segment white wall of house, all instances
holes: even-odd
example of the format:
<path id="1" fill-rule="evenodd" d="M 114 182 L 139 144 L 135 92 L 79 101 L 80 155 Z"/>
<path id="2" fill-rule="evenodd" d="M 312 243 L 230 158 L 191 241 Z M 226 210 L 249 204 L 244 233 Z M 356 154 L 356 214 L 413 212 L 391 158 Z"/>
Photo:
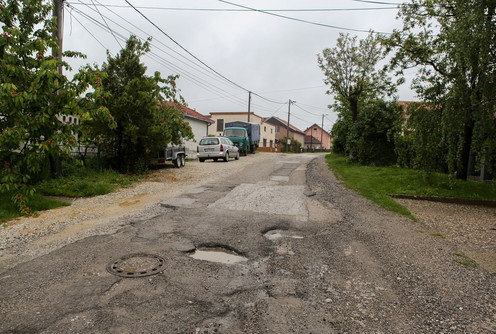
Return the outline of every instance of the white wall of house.
<path id="1" fill-rule="evenodd" d="M 264 122 L 260 124 L 260 137 L 259 148 L 275 148 L 275 140 L 276 136 L 275 132 L 276 130 L 274 125 L 266 122 Z"/>
<path id="2" fill-rule="evenodd" d="M 203 137 L 208 135 L 207 122 L 202 121 L 197 119 L 186 116 L 185 119 L 187 120 L 191 127 L 194 135 L 194 139 L 185 141 L 186 152 L 189 159 L 197 159 L 197 147 L 198 143 Z"/>

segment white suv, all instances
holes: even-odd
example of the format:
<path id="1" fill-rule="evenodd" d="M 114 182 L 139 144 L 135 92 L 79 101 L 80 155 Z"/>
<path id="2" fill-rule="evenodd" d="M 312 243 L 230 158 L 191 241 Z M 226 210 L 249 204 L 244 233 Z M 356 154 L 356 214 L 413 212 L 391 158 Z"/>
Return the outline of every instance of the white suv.
<path id="1" fill-rule="evenodd" d="M 207 159 L 212 159 L 216 161 L 221 158 L 226 162 L 228 162 L 229 158 L 233 158 L 238 161 L 240 156 L 238 147 L 234 146 L 233 142 L 229 139 L 225 137 L 205 137 L 200 140 L 197 150 L 197 154 L 200 162 L 203 162 Z"/>

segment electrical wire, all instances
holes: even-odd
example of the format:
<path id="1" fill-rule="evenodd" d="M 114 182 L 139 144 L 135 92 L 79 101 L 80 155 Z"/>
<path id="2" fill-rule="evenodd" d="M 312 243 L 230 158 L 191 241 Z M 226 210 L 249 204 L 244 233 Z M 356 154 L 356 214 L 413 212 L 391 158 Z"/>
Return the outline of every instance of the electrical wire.
<path id="1" fill-rule="evenodd" d="M 345 11 L 359 11 L 380 10 L 399 9 L 396 5 L 395 7 L 373 7 L 351 8 L 319 8 L 311 9 L 307 8 L 293 9 L 264 9 L 265 11 L 276 12 L 322 12 Z M 250 12 L 253 10 L 247 9 L 241 9 L 219 8 L 189 8 L 169 7 L 147 6 L 134 6 L 139 9 L 158 10 L 183 11 L 193 11 L 216 12 Z M 127 8 L 129 7 L 124 5 L 120 5 L 106 4 L 108 5 L 99 4 L 99 6 L 111 7 L 120 8 Z M 67 3 L 73 4 L 80 5 L 77 3 L 69 2 Z M 85 2 L 80 4 L 86 4 Z"/>
<path id="2" fill-rule="evenodd" d="M 189 62 L 187 63 L 157 46 L 153 46 L 158 50 L 161 51 L 170 57 L 183 64 L 186 66 L 190 66 L 189 64 L 191 64 L 198 68 L 203 74 L 217 81 L 217 82 L 225 84 L 225 81 L 205 70 L 205 69 L 195 62 L 187 58 L 183 55 L 157 39 L 153 39 L 180 57 Z M 96 1 L 100 5 L 102 6 L 110 12 L 129 24 L 136 29 L 148 36 L 150 36 L 150 34 L 128 20 L 113 11 L 109 9 L 104 5 Z M 116 25 L 132 34 L 137 35 L 136 33 L 126 28 L 120 24 L 114 21 L 107 17 L 107 19 Z M 90 10 L 95 11 L 90 5 L 86 5 Z M 78 1 L 83 4 L 81 0 Z M 144 41 L 146 39 L 140 38 Z"/>
<path id="3" fill-rule="evenodd" d="M 227 1 L 223 0 L 217 0 L 217 1 L 235 6 L 247 9 L 265 14 L 282 18 L 295 21 L 324 27 L 341 30 L 357 32 L 365 32 L 370 33 L 370 32 L 378 34 L 392 34 L 385 32 L 376 32 L 371 30 L 367 30 L 350 28 L 343 27 L 315 22 L 296 18 L 278 14 L 264 10 L 254 8 L 242 5 Z"/>
<path id="4" fill-rule="evenodd" d="M 296 107 L 305 112 L 311 115 L 320 117 L 322 115 L 315 114 L 311 112 L 304 109 L 297 104 L 295 104 Z"/>
<path id="5" fill-rule="evenodd" d="M 125 2 L 134 9 L 146 20 L 156 28 L 163 34 L 170 39 L 170 40 L 195 59 L 213 72 L 218 75 L 222 78 L 241 89 L 247 92 L 251 91 L 247 89 L 234 82 L 223 75 L 211 67 L 201 60 L 175 40 L 169 35 L 165 32 L 146 16 L 136 8 L 127 0 Z M 270 102 L 278 104 L 283 104 L 263 97 L 258 94 L 251 92 L 253 94 Z"/>
<path id="6" fill-rule="evenodd" d="M 91 0 L 92 3 L 97 11 L 100 15 L 105 24 L 111 32 L 114 38 L 117 42 L 121 48 L 122 50 L 122 45 L 120 43 L 117 39 L 115 35 L 114 35 L 107 22 L 96 6 L 93 0 Z"/>
<path id="7" fill-rule="evenodd" d="M 214 85 L 202 83 L 200 78 L 196 77 L 188 72 L 181 69 L 182 77 L 196 85 L 212 93 L 221 96 L 218 92 L 212 89 L 212 87 L 216 88 L 228 94 L 226 91 Z M 153 52 L 148 53 L 150 54 L 144 55 L 150 58 L 156 62 L 169 69 L 177 72 L 177 69 L 174 64 L 171 63 L 166 60 Z M 102 29 L 108 31 L 109 28 L 105 26 L 100 22 L 85 13 L 75 9 L 75 12 L 84 17 L 91 22 L 98 26 Z M 223 97 L 233 103 L 245 106 L 245 101 L 240 99 L 236 100 L 236 98 L 231 96 L 224 96 Z M 126 39 L 124 36 L 114 31 L 114 34 L 119 37 L 125 41 Z M 100 41 L 99 43 L 106 48 Z M 86 26 L 82 25 L 87 30 Z M 94 35 L 90 33 L 94 38 Z M 77 21 L 81 24 L 79 20 Z"/>

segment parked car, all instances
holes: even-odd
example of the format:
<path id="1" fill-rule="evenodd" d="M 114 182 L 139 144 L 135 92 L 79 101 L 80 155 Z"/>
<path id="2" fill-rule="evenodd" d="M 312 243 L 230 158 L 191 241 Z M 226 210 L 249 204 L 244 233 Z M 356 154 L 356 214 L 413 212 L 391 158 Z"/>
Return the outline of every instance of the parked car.
<path id="1" fill-rule="evenodd" d="M 233 158 L 238 161 L 240 156 L 239 149 L 235 146 L 231 140 L 225 137 L 205 137 L 200 140 L 197 150 L 199 161 L 203 162 L 207 159 L 212 159 L 215 161 L 222 158 L 225 162 L 229 162 L 229 158 Z"/>

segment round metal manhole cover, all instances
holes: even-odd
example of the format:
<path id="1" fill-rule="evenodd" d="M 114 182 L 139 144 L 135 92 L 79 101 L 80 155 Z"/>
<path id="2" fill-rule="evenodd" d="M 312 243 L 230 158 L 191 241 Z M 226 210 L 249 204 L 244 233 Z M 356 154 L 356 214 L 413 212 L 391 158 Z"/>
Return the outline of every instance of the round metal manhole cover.
<path id="1" fill-rule="evenodd" d="M 139 277 L 143 277 L 157 274 L 165 270 L 165 260 L 159 256 L 151 254 L 143 254 L 130 254 L 108 264 L 107 267 L 108 272 L 117 276 L 130 278 Z"/>

